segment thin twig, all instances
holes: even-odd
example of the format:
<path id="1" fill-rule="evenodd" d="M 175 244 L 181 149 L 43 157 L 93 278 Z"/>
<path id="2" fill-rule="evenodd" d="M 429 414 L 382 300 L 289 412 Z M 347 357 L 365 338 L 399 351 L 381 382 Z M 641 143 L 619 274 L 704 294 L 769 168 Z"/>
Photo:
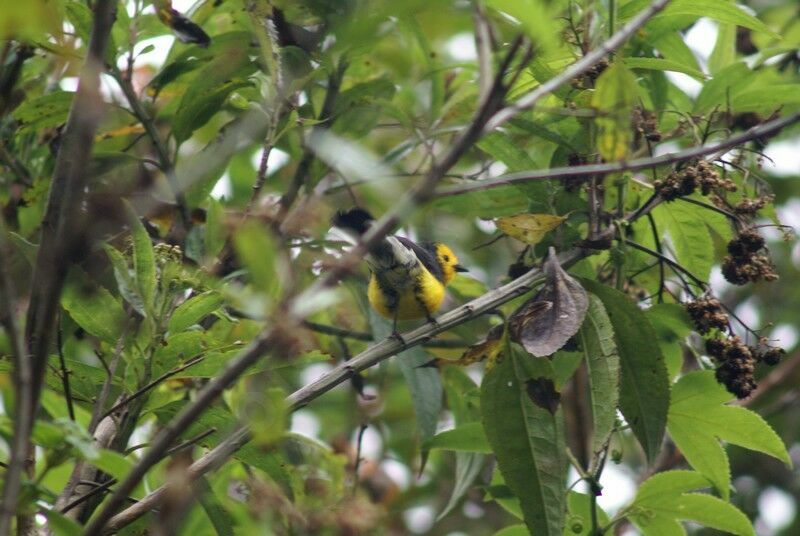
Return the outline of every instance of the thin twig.
<path id="1" fill-rule="evenodd" d="M 132 401 L 136 399 L 171 377 L 185 370 L 204 359 L 206 355 L 199 355 L 187 361 L 184 365 L 168 371 L 145 385 L 130 395 L 121 400 L 105 412 L 100 418 L 101 420 L 114 414 L 121 408 L 127 405 Z"/>
<path id="2" fill-rule="evenodd" d="M 659 287 L 657 295 L 658 303 L 663 303 L 663 294 L 665 286 L 665 266 L 662 258 L 658 256 L 659 276 Z M 663 251 L 655 220 L 651 212 L 647 216 L 651 229 L 658 254 L 663 256 Z"/>
<path id="3" fill-rule="evenodd" d="M 487 98 L 492 86 L 492 53 L 491 30 L 482 2 L 475 2 L 473 12 L 473 19 L 475 27 L 475 44 L 477 52 L 479 71 L 479 102 Z"/>
<path id="4" fill-rule="evenodd" d="M 649 254 L 668 264 L 671 268 L 684 274 L 688 277 L 704 291 L 707 287 L 707 283 L 693 274 L 679 263 L 661 253 L 650 249 L 635 242 L 629 240 L 625 242 L 634 248 Z"/>
<path id="5" fill-rule="evenodd" d="M 71 421 L 75 422 L 75 415 L 69 377 L 70 372 L 67 368 L 63 351 L 63 331 L 61 325 L 60 313 L 59 317 L 56 321 L 57 325 L 57 350 L 59 358 L 62 380 L 62 384 L 67 404 L 68 414 Z"/>

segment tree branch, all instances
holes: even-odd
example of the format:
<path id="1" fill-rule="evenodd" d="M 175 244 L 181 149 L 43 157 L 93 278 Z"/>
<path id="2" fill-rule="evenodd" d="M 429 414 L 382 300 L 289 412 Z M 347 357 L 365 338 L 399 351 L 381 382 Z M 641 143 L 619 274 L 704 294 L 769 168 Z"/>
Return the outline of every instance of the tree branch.
<path id="1" fill-rule="evenodd" d="M 31 286 L 31 294 L 26 324 L 26 338 L 30 354 L 30 376 L 21 378 L 17 386 L 14 425 L 14 434 L 0 509 L 0 534 L 9 534 L 11 517 L 16 510 L 24 465 L 31 445 L 30 436 L 37 408 L 58 307 L 58 303 L 66 274 L 69 258 L 80 238 L 82 211 L 80 207 L 88 181 L 87 167 L 96 130 L 103 110 L 99 88 L 104 55 L 115 16 L 117 2 L 110 0 L 98 0 L 94 5 L 94 19 L 86 60 L 82 68 L 78 88 L 67 121 L 61 145 L 57 155 L 47 206 L 42 224 L 42 234 Z"/>
<path id="2" fill-rule="evenodd" d="M 548 180 L 576 176 L 587 176 L 637 170 L 660 166 L 669 165 L 714 153 L 720 153 L 757 138 L 771 134 L 800 121 L 800 111 L 787 116 L 763 123 L 740 134 L 709 145 L 694 147 L 675 153 L 670 153 L 656 157 L 636 159 L 628 162 L 618 162 L 516 172 L 490 180 L 474 181 L 461 185 L 440 189 L 434 194 L 437 198 L 485 190 L 497 187 L 524 183 L 539 180 Z"/>

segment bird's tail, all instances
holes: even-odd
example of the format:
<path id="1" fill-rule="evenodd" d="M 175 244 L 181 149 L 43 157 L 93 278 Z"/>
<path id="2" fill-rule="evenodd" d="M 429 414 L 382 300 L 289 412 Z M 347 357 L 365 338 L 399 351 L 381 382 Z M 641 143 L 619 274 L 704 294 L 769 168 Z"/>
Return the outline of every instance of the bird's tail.
<path id="1" fill-rule="evenodd" d="M 375 270 L 399 265 L 407 265 L 416 263 L 416 257 L 414 253 L 400 242 L 396 237 L 390 236 L 370 248 L 366 260 Z M 349 210 L 337 212 L 332 221 L 333 225 L 357 240 L 368 231 L 375 220 L 369 212 L 362 208 L 357 207 Z"/>
<path id="2" fill-rule="evenodd" d="M 357 207 L 346 211 L 338 211 L 332 221 L 333 225 L 343 230 L 348 231 L 360 236 L 366 233 L 374 220 L 373 216 L 366 210 Z"/>

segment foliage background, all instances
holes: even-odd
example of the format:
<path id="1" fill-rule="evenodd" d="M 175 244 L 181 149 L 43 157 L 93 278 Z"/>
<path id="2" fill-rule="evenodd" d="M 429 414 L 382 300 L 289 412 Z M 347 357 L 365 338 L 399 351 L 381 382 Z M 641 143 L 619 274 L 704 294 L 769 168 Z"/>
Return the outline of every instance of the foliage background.
<path id="1" fill-rule="evenodd" d="M 174 40 L 177 14 L 158 20 L 166 2 L 120 2 L 92 109 L 99 114 L 85 192 L 72 215 L 87 214 L 87 225 L 74 227 L 77 247 L 53 262 L 69 268 L 49 354 L 33 442 L 39 447 L 20 494 L 20 516 L 69 535 L 88 519 L 61 519 L 52 508 L 81 458 L 122 481 L 160 425 L 164 425 L 269 323 L 280 325 L 285 302 L 337 264 L 340 247 L 327 233 L 332 212 L 357 204 L 383 215 L 428 171 L 473 119 L 482 87 L 474 21 L 487 20 L 497 46 L 489 60 L 496 70 L 517 34 L 531 39 L 536 49 L 508 91 L 510 102 L 557 74 L 645 7 L 647 2 L 488 1 L 477 11 L 472 2 L 242 2 L 173 2 L 212 38 L 209 47 Z M 283 398 L 389 333 L 365 302 L 366 271 L 360 268 L 332 292 L 315 292 L 304 306 L 312 323 L 344 330 L 296 329 L 255 366 L 180 435 L 190 447 L 159 461 L 130 495 L 138 499 L 166 482 L 176 491 L 159 510 L 125 529 L 204 534 L 298 531 L 458 534 L 491 534 L 520 522 L 487 453 L 421 448 L 434 432 L 477 420 L 483 365 L 419 370 L 392 358 L 290 415 Z M 718 140 L 799 108 L 800 11 L 792 2 L 677 1 L 635 34 L 613 59 L 619 79 L 600 87 L 596 74 L 568 83 L 502 128 L 483 136 L 442 179 L 441 188 L 516 172 L 598 162 L 598 149 L 608 161 L 662 154 Z M 34 271 L 49 189 L 93 22 L 88 2 L 62 1 L 0 4 L 0 37 L 3 45 L 0 105 L 4 271 L 13 285 L 2 334 L 0 448 L 7 463 L 14 422 L 13 329 L 25 329 L 25 310 L 36 283 Z M 564 190 L 566 181 L 552 179 L 468 194 L 441 196 L 404 217 L 401 231 L 411 238 L 449 243 L 471 272 L 451 285 L 449 307 L 463 304 L 508 280 L 509 267 L 521 258 L 530 266 L 554 244 L 561 252 L 588 235 L 587 192 Z M 771 425 L 798 465 L 798 322 L 800 245 L 784 228 L 763 228 L 780 280 L 735 288 L 723 280 L 719 266 L 732 231 L 724 216 L 677 200 L 654 209 L 654 219 L 677 261 L 704 281 L 737 317 L 787 350 L 784 362 L 749 406 Z M 730 446 L 731 501 L 753 521 L 758 534 L 795 534 L 800 530 L 798 472 L 775 457 Z M 738 160 L 729 175 L 753 194 L 769 188 L 776 198 L 757 220 L 800 227 L 800 129 L 795 125 L 723 157 Z M 652 468 L 690 468 L 669 445 L 650 466 L 631 431 L 619 430 L 613 436 L 598 503 L 611 516 L 629 502 Z M 492 219 L 526 212 L 569 215 L 568 221 L 530 250 L 509 237 L 475 250 L 498 234 Z M 186 465 L 229 435 L 238 421 L 251 425 L 255 440 L 193 488 L 181 480 Z M 416 346 L 403 359 L 420 365 L 435 357 L 455 359 L 500 321 L 486 314 L 447 331 L 445 345 Z M 684 318 L 676 313 L 677 335 L 658 333 L 673 380 L 680 369 L 713 368 Z M 639 171 L 606 177 L 605 210 L 629 213 L 650 197 L 653 174 Z M 630 248 L 618 247 L 580 262 L 572 273 L 615 285 L 613 269 L 636 273 L 653 259 Z M 95 447 L 86 428 L 118 400 L 143 388 L 111 444 Z M 586 397 L 575 385 L 565 387 L 564 407 L 572 450 L 589 424 L 575 423 Z M 653 112 L 663 140 L 646 143 L 630 124 L 634 105 Z M 659 285 L 657 269 L 649 269 L 619 288 L 652 296 Z M 565 533 L 588 533 L 587 497 L 571 506 Z M 637 241 L 656 248 L 645 219 L 632 225 Z M 687 297 L 670 271 L 667 303 Z M 118 354 L 102 411 L 92 409 Z M 655 173 L 662 180 L 674 168 L 662 165 Z M 524 300 L 502 306 L 507 316 Z M 635 531 L 626 519 L 615 530 Z M 713 531 L 690 524 L 692 534 Z M 62 380 L 69 369 L 70 396 Z"/>

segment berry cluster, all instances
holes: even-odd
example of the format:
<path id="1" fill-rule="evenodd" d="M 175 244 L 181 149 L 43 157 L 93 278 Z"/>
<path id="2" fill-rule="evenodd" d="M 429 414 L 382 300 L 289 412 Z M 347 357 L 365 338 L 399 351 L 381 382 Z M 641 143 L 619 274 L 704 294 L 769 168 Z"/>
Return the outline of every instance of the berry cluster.
<path id="1" fill-rule="evenodd" d="M 765 246 L 764 238 L 753 229 L 745 229 L 735 238 L 729 242 L 727 247 L 729 255 L 724 258 L 722 264 L 722 274 L 730 282 L 737 285 L 743 285 L 749 282 L 755 282 L 760 280 L 771 281 L 777 280 L 778 276 L 768 256 L 760 252 Z"/>
<path id="2" fill-rule="evenodd" d="M 732 192 L 736 190 L 736 185 L 729 179 L 722 179 L 712 165 L 704 160 L 700 160 L 695 163 L 687 165 L 679 170 L 674 171 L 663 180 L 659 180 L 654 183 L 655 189 L 665 201 L 671 201 L 681 197 L 691 195 L 699 187 L 703 195 L 707 195 L 717 188 Z"/>
<path id="3" fill-rule="evenodd" d="M 766 346 L 762 351 L 757 347 L 744 345 L 738 336 L 732 336 L 726 339 L 713 338 L 706 341 L 706 352 L 720 364 L 716 370 L 716 377 L 719 382 L 726 386 L 729 392 L 741 399 L 746 398 L 756 389 L 757 385 L 753 375 L 756 363 L 761 362 L 771 366 L 776 365 L 784 352 L 782 348 Z"/>
<path id="4" fill-rule="evenodd" d="M 697 298 L 696 300 L 686 303 L 686 308 L 696 327 L 698 332 L 702 334 L 708 333 L 712 328 L 716 328 L 720 330 L 725 330 L 729 324 L 729 320 L 728 315 L 723 312 L 720 302 L 716 298 L 710 297 L 705 298 Z"/>

